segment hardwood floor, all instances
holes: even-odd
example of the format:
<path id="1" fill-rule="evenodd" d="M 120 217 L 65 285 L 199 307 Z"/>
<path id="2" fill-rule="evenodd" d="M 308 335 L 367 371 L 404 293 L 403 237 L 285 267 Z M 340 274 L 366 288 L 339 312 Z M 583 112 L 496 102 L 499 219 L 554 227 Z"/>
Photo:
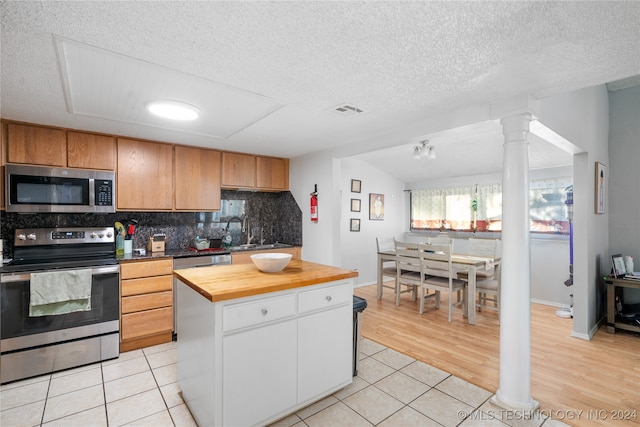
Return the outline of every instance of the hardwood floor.
<path id="1" fill-rule="evenodd" d="M 606 327 L 601 327 L 590 342 L 571 337 L 572 320 L 555 316 L 556 308 L 532 303 L 531 310 L 531 397 L 538 401 L 542 412 L 569 425 L 580 426 L 640 426 L 640 334 L 626 332 L 606 333 Z M 418 313 L 418 301 L 412 301 L 409 293 L 402 294 L 400 306 L 396 306 L 393 291 L 385 288 L 382 300 L 376 299 L 376 285 L 355 288 L 354 294 L 368 300 L 362 319 L 362 336 L 382 344 L 454 375 L 473 384 L 495 393 L 499 387 L 499 322 L 497 312 L 487 309 L 477 313 L 477 325 L 468 325 L 460 309 L 454 308 L 453 323 L 447 323 L 447 296 L 443 294 L 440 309 L 436 310 L 430 300 L 425 301 L 425 312 L 421 317 Z"/>

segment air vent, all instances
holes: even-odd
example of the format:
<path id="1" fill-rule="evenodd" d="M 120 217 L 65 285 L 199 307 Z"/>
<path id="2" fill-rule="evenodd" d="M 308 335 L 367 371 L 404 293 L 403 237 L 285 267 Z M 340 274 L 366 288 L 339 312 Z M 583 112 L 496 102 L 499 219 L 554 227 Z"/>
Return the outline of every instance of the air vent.
<path id="1" fill-rule="evenodd" d="M 351 116 L 366 112 L 362 109 L 350 104 L 343 104 L 338 106 L 331 109 L 330 111 L 345 117 L 350 116 Z"/>

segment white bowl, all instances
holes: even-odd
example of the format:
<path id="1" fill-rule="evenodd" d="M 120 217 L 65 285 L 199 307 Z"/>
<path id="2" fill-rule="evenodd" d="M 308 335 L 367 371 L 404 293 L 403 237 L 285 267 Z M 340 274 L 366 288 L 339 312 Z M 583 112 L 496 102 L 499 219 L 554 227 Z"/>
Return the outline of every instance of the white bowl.
<path id="1" fill-rule="evenodd" d="M 290 261 L 293 255 L 285 253 L 260 253 L 249 256 L 253 263 L 257 266 L 260 271 L 269 273 L 274 272 L 278 272 L 284 269 L 284 268 Z"/>

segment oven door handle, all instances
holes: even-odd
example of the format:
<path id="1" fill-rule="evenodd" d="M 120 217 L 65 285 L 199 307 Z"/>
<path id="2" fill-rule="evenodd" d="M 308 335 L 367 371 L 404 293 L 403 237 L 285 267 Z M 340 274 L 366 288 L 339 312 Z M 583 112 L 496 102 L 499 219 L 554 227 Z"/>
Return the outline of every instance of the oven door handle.
<path id="1" fill-rule="evenodd" d="M 20 272 L 22 273 L 2 273 L 0 281 L 2 283 L 7 283 L 25 281 L 30 281 L 30 273 Z M 92 276 L 97 276 L 101 275 L 119 273 L 120 269 L 119 265 L 107 265 L 109 266 L 104 266 L 90 267 Z M 75 270 L 73 269 L 59 269 L 54 270 L 49 271 L 56 271 Z"/>

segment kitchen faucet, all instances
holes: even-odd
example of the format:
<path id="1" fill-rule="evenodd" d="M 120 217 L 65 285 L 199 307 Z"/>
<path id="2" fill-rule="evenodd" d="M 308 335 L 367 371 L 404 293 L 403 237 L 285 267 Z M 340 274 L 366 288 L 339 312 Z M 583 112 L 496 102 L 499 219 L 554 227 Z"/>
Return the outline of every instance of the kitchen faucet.
<path id="1" fill-rule="evenodd" d="M 234 216 L 229 219 L 225 228 L 225 231 L 228 231 L 230 223 L 235 220 L 238 222 L 239 222 L 243 223 L 243 230 L 241 231 L 244 231 L 244 225 L 243 219 L 237 216 Z"/>

